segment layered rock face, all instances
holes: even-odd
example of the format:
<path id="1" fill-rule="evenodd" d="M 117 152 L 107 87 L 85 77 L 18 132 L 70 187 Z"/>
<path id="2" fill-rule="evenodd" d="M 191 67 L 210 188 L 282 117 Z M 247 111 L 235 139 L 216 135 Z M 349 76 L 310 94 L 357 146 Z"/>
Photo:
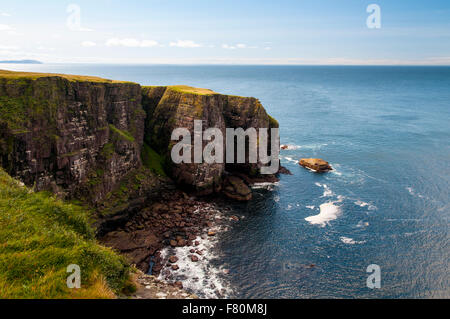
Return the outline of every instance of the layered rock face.
<path id="1" fill-rule="evenodd" d="M 0 165 L 11 175 L 38 190 L 50 190 L 69 198 L 76 198 L 115 212 L 117 207 L 137 199 L 142 203 L 152 190 L 161 186 L 152 172 L 142 170 L 141 152 L 147 156 L 150 168 L 154 160 L 164 163 L 165 170 L 175 182 L 201 194 L 209 194 L 225 188 L 232 198 L 248 200 L 251 196 L 245 187 L 249 180 L 244 178 L 245 182 L 225 178 L 230 174 L 258 177 L 260 164 L 248 164 L 248 140 L 246 144 L 246 164 L 206 163 L 174 164 L 171 158 L 171 149 L 178 141 L 171 141 L 172 131 L 177 128 L 187 128 L 194 136 L 194 120 L 201 120 L 203 129 L 216 128 L 222 132 L 225 149 L 226 128 L 278 128 L 278 123 L 268 115 L 258 100 L 253 98 L 222 95 L 209 90 L 182 86 L 166 87 L 142 87 L 135 83 L 119 82 L 92 77 L 0 71 Z M 145 146 L 144 142 L 151 146 L 161 157 Z M 209 142 L 203 141 L 202 149 Z"/>
<path id="2" fill-rule="evenodd" d="M 225 144 L 226 128 L 241 128 L 245 130 L 251 127 L 256 129 L 263 128 L 278 128 L 278 123 L 268 115 L 258 100 L 253 98 L 223 95 L 209 90 L 178 86 L 180 87 L 144 87 L 143 105 L 148 115 L 146 126 L 145 141 L 166 157 L 167 168 L 177 183 L 194 189 L 198 192 L 205 194 L 220 190 L 222 186 L 222 180 L 225 172 L 238 172 L 257 177 L 261 163 L 248 164 L 248 140 L 246 144 L 246 164 L 232 164 L 218 163 L 213 164 L 201 163 L 195 163 L 192 155 L 192 163 L 173 164 L 170 160 L 170 151 L 177 141 L 171 141 L 171 134 L 175 128 L 187 128 L 193 138 L 194 134 L 194 120 L 201 120 L 203 132 L 209 128 L 216 128 L 220 130 L 224 138 L 223 146 L 224 150 L 224 158 L 226 157 Z M 203 141 L 202 150 L 210 141 Z M 268 146 L 270 150 L 270 140 Z"/>
<path id="3" fill-rule="evenodd" d="M 73 195 L 83 190 L 82 185 L 91 184 L 89 194 L 77 194 L 87 196 L 93 203 L 100 200 L 130 171 L 141 165 L 140 155 L 143 142 L 145 114 L 141 106 L 141 86 L 130 83 L 116 83 L 111 81 L 93 78 L 83 79 L 59 76 L 31 75 L 22 76 L 14 73 L 1 73 L 0 79 L 0 164 L 13 176 L 18 178 L 28 185 L 35 185 L 36 190 L 48 190 Z"/>

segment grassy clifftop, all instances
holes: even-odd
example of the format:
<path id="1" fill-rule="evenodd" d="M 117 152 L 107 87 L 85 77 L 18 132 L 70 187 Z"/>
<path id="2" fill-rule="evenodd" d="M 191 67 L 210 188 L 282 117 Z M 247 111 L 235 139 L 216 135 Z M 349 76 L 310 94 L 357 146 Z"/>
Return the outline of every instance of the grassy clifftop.
<path id="1" fill-rule="evenodd" d="M 0 167 L 0 298 L 113 298 L 117 292 L 121 291 L 129 285 L 129 267 L 124 259 L 111 250 L 100 245 L 96 242 L 93 231 L 89 222 L 89 213 L 79 205 L 65 203 L 56 199 L 48 193 L 36 193 L 25 187 L 8 175 Z M 81 269 L 81 289 L 71 289 L 67 288 L 66 280 L 69 275 L 66 271 L 69 264 L 78 264 Z"/>
<path id="2" fill-rule="evenodd" d="M 105 79 L 99 77 L 89 76 L 73 75 L 50 73 L 23 72 L 10 71 L 6 70 L 0 70 L 0 78 L 13 79 L 28 79 L 35 80 L 40 78 L 51 77 L 58 77 L 66 79 L 70 81 L 83 82 L 106 83 L 131 83 L 133 82 L 120 81 Z"/>

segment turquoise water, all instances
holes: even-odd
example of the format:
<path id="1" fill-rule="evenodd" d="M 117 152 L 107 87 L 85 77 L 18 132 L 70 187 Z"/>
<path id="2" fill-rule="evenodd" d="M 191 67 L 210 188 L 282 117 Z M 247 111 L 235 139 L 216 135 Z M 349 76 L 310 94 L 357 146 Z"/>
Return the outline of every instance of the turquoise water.
<path id="1" fill-rule="evenodd" d="M 244 217 L 227 232 L 223 233 L 216 248 L 219 258 L 213 263 L 231 270 L 223 279 L 234 289 L 231 297 L 254 298 L 354 298 L 387 298 L 450 297 L 449 274 L 449 257 L 450 105 L 450 67 L 365 67 L 249 66 L 120 66 L 98 65 L 34 65 L 30 66 L 14 66 L 15 69 L 93 75 L 154 85 L 181 84 L 210 88 L 218 92 L 257 97 L 281 125 L 281 143 L 290 145 L 290 149 L 282 152 L 281 162 L 292 171 L 293 176 L 282 176 L 280 183 L 269 190 L 259 188 L 251 202 L 234 206 L 232 213 Z M 321 157 L 330 162 L 336 171 L 319 176 L 298 166 L 296 162 L 302 157 Z M 375 263 L 381 267 L 381 288 L 372 290 L 366 287 L 366 267 Z M 321 213 L 320 218 L 307 218 Z"/>

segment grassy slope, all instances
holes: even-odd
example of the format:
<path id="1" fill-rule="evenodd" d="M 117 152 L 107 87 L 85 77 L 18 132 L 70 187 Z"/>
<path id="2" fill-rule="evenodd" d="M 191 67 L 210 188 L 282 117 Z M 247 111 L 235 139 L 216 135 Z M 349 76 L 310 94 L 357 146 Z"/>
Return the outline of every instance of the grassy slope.
<path id="1" fill-rule="evenodd" d="M 35 193 L 24 187 L 0 169 L 0 298 L 109 298 L 114 297 L 114 292 L 118 292 L 129 285 L 129 267 L 123 258 L 111 250 L 99 245 L 96 241 L 88 220 L 89 213 L 79 206 L 62 202 L 46 193 Z M 68 289 L 66 283 L 67 278 L 66 267 L 71 264 L 78 264 L 81 268 L 82 289 Z"/>
<path id="2" fill-rule="evenodd" d="M 161 156 L 153 150 L 150 146 L 145 143 L 144 143 L 141 156 L 142 160 L 144 166 L 160 176 L 166 176 L 162 163 L 163 163 Z"/>

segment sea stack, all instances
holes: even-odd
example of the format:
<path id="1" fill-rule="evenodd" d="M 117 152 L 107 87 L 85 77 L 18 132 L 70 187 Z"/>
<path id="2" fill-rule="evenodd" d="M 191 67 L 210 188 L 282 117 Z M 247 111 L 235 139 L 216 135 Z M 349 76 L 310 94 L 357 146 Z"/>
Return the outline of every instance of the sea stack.
<path id="1" fill-rule="evenodd" d="M 306 158 L 300 160 L 299 164 L 304 167 L 312 170 L 319 173 L 324 172 L 326 172 L 332 170 L 332 167 L 329 165 L 330 164 L 322 159 L 312 158 L 306 159 Z"/>

